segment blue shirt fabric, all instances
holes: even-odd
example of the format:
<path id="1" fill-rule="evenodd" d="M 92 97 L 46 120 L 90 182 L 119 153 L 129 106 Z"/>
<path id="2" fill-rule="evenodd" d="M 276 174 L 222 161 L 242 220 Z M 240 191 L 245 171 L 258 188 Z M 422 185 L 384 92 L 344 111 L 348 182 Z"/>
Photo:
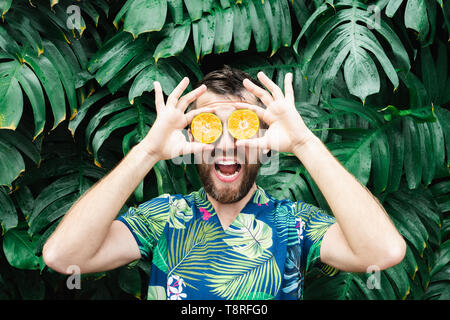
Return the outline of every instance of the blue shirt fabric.
<path id="1" fill-rule="evenodd" d="M 326 274 L 333 275 L 339 271 L 320 262 L 320 248 L 323 237 L 328 228 L 335 223 L 335 219 L 316 207 L 306 203 L 287 200 L 277 200 L 258 186 L 250 200 L 229 227 L 224 230 L 213 207 L 209 201 L 203 188 L 188 195 L 173 195 L 165 194 L 130 209 L 118 218 L 129 228 L 136 240 L 143 259 L 152 259 L 152 264 L 148 292 L 148 299 L 194 300 L 233 299 L 245 300 L 250 299 L 302 299 L 305 272 L 312 266 L 317 267 Z"/>

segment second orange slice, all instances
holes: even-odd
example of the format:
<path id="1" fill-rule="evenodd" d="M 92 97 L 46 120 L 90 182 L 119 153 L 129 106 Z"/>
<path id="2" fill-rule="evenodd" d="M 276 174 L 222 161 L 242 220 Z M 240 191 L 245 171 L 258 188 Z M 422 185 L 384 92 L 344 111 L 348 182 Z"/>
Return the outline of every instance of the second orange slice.
<path id="1" fill-rule="evenodd" d="M 248 139 L 254 136 L 257 132 L 259 128 L 259 119 L 256 113 L 251 110 L 247 109 L 240 109 L 233 112 L 228 119 L 227 125 L 230 133 L 234 138 L 239 139 Z"/>

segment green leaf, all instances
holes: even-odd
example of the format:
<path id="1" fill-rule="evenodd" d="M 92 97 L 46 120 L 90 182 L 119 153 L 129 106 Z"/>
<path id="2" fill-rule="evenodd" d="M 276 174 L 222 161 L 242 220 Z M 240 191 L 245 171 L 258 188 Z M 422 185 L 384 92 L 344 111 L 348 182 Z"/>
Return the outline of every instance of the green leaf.
<path id="1" fill-rule="evenodd" d="M 281 31 L 282 26 L 281 17 L 281 9 L 279 6 L 279 1 L 275 0 L 268 0 L 263 2 L 263 6 L 265 14 L 268 24 L 270 32 L 270 37 L 272 50 L 271 51 L 270 56 L 273 56 L 280 47 L 281 45 L 281 35 L 282 29 Z"/>
<path id="2" fill-rule="evenodd" d="M 25 164 L 23 159 L 20 153 L 10 144 L 2 139 L 0 139 L 0 187 L 2 185 L 11 187 L 13 182 L 25 169 Z"/>
<path id="3" fill-rule="evenodd" d="M 436 70 L 434 61 L 429 47 L 421 48 L 421 67 L 423 82 L 429 96 L 431 103 L 436 103 L 439 95 L 439 86 L 442 85 L 438 83 L 437 70 Z M 445 63 L 441 66 L 445 68 Z M 442 79 L 445 83 L 446 79 Z"/>
<path id="4" fill-rule="evenodd" d="M 110 136 L 112 132 L 120 128 L 128 126 L 137 123 L 138 119 L 138 114 L 133 108 L 129 108 L 129 109 L 114 116 L 109 119 L 107 123 L 98 130 L 95 134 L 92 141 L 92 147 L 96 161 L 98 162 L 98 152 L 100 148 L 106 139 Z"/>
<path id="5" fill-rule="evenodd" d="M 176 25 L 181 24 L 183 20 L 183 0 L 167 0 L 167 3 L 173 20 Z"/>
<path id="6" fill-rule="evenodd" d="M 76 189 L 72 191 L 71 189 L 72 193 L 65 195 L 61 195 L 58 189 L 58 198 L 47 206 L 35 216 L 33 216 L 33 220 L 30 219 L 29 223 L 30 227 L 28 231 L 30 235 L 34 235 L 40 232 L 46 228 L 52 223 L 61 217 L 65 215 L 80 196 L 78 192 L 78 184 Z M 38 199 L 35 200 L 38 201 Z"/>
<path id="7" fill-rule="evenodd" d="M 372 59 L 365 50 L 358 48 L 351 50 L 349 56 L 346 60 L 344 67 L 344 74 L 346 83 L 350 93 L 360 98 L 364 104 L 366 97 L 369 95 L 379 92 L 380 88 L 380 81 L 377 69 Z"/>
<path id="8" fill-rule="evenodd" d="M 390 160 L 389 165 L 388 184 L 386 188 L 386 192 L 390 192 L 398 190 L 400 184 L 403 171 L 404 155 L 405 151 L 405 147 L 404 138 L 401 129 L 401 122 L 396 122 L 387 128 L 386 134 L 387 134 L 389 146 L 389 156 Z"/>
<path id="9" fill-rule="evenodd" d="M 30 190 L 27 186 L 22 186 L 17 190 L 13 193 L 16 200 L 25 218 L 27 221 L 33 209 L 34 205 L 34 198 Z"/>
<path id="10" fill-rule="evenodd" d="M 13 76 L 11 77 L 4 77 L 0 78 L 0 129 L 10 129 L 15 130 L 21 118 L 23 109 L 23 98 L 19 83 L 17 79 Z M 11 106 L 16 106 L 16 108 L 12 108 Z"/>
<path id="11" fill-rule="evenodd" d="M 250 18 L 253 34 L 255 41 L 257 52 L 264 52 L 268 50 L 270 42 L 268 35 L 270 31 L 269 28 L 268 23 L 265 16 L 264 9 L 261 1 L 257 0 L 249 0 L 248 3 Z"/>
<path id="12" fill-rule="evenodd" d="M 8 23 L 7 27 L 12 37 L 19 41 L 24 46 L 28 46 L 34 49 L 35 52 L 38 56 L 44 52 L 44 50 L 41 37 L 37 30 L 33 27 L 30 20 L 26 17 L 22 15 L 18 15 L 14 13 L 14 14 L 8 17 L 7 21 Z"/>
<path id="13" fill-rule="evenodd" d="M 422 160 L 422 180 L 424 185 L 427 186 L 431 183 L 435 175 L 436 166 L 434 147 L 433 138 L 431 135 L 430 127 L 431 127 L 429 123 L 422 123 L 418 125 L 419 133 L 421 137 L 421 141 L 423 141 L 423 145 Z"/>
<path id="14" fill-rule="evenodd" d="M 18 223 L 18 218 L 16 210 L 14 204 L 11 199 L 4 187 L 0 187 L 0 223 L 2 230 L 2 235 L 9 230 L 16 227 Z"/>
<path id="15" fill-rule="evenodd" d="M 231 8 L 223 9 L 216 7 L 214 11 L 215 11 L 215 25 L 214 48 L 214 53 L 219 54 L 224 52 L 228 52 L 230 47 L 233 34 L 233 12 Z"/>
<path id="16" fill-rule="evenodd" d="M 144 91 L 153 91 L 153 82 L 156 81 L 160 82 L 164 93 L 168 95 L 172 92 L 177 85 L 182 79 L 182 76 L 176 71 L 173 68 L 169 63 L 160 60 L 157 64 L 154 64 L 147 67 L 136 77 L 129 91 L 128 97 L 129 101 L 133 104 L 135 98 L 141 96 Z"/>
<path id="17" fill-rule="evenodd" d="M 60 178 L 42 190 L 39 194 L 35 200 L 35 205 L 31 214 L 30 214 L 28 222 L 31 227 L 33 225 L 34 221 L 40 214 L 43 210 L 58 199 L 62 197 L 77 191 L 79 187 L 78 174 L 72 174 L 67 176 Z"/>
<path id="18" fill-rule="evenodd" d="M 24 60 L 33 70 L 41 82 L 47 94 L 53 112 L 54 120 L 54 124 L 52 130 L 56 128 L 62 121 L 66 119 L 65 100 L 64 91 L 58 72 L 55 67 L 49 59 L 42 55 L 39 59 L 29 54 L 25 54 Z"/>
<path id="19" fill-rule="evenodd" d="M 97 102 L 103 98 L 108 95 L 109 92 L 106 90 L 99 90 L 98 92 L 91 96 L 82 103 L 80 108 L 77 114 L 70 122 L 68 127 L 73 137 L 75 134 L 75 132 L 80 124 L 84 119 L 86 115 L 92 106 Z"/>
<path id="20" fill-rule="evenodd" d="M 419 33 L 419 39 L 424 40 L 429 30 L 428 18 L 426 4 L 426 0 L 408 0 L 405 10 L 404 17 L 404 22 L 406 27 L 414 30 Z"/>
<path id="21" fill-rule="evenodd" d="M 101 86 L 105 85 L 108 82 L 124 67 L 136 56 L 148 49 L 147 42 L 145 37 L 140 37 L 134 41 L 127 43 L 112 57 L 103 64 L 96 72 L 95 78 Z"/>
<path id="22" fill-rule="evenodd" d="M 160 31 L 163 27 L 166 19 L 167 9 L 167 0 L 134 0 L 126 14 L 124 24 L 124 31 L 130 32 L 134 38 L 143 33 L 156 31 Z"/>
<path id="23" fill-rule="evenodd" d="M 127 293 L 128 293 L 139 299 L 141 298 L 141 279 L 140 274 L 138 268 L 130 268 L 124 267 L 119 270 L 118 283 L 120 288 Z"/>
<path id="24" fill-rule="evenodd" d="M 39 151 L 34 143 L 29 140 L 24 134 L 28 134 L 21 130 L 11 131 L 13 130 L 0 130 L 0 139 L 14 147 L 20 151 L 33 161 L 37 165 L 41 159 Z"/>
<path id="25" fill-rule="evenodd" d="M 214 37 L 215 31 L 214 29 L 215 25 L 215 21 L 213 15 L 211 14 L 198 21 L 192 23 L 192 29 L 194 48 L 196 57 L 198 62 L 203 55 L 203 51 L 208 53 L 212 52 L 214 41 Z"/>
<path id="26" fill-rule="evenodd" d="M 233 25 L 233 35 L 234 53 L 239 52 L 247 50 L 249 47 L 251 39 L 251 29 L 250 16 L 248 6 L 240 3 L 232 7 L 233 11 L 234 24 Z"/>
<path id="27" fill-rule="evenodd" d="M 378 131 L 373 131 L 362 136 L 361 136 L 360 140 L 334 143 L 327 144 L 328 147 L 333 154 L 344 166 L 350 172 L 364 185 L 368 182 L 370 176 L 370 172 L 372 160 L 370 149 L 371 141 L 376 138 Z"/>
<path id="28" fill-rule="evenodd" d="M 113 36 L 103 44 L 103 45 L 95 54 L 90 60 L 87 67 L 90 72 L 94 73 L 108 61 L 114 57 L 122 51 L 127 45 L 133 41 L 133 39 L 128 32 L 119 32 Z"/>
<path id="29" fill-rule="evenodd" d="M 16 41 L 11 37 L 6 29 L 0 26 L 0 48 L 1 48 L 8 53 L 16 57 L 19 55 L 20 49 Z"/>
<path id="30" fill-rule="evenodd" d="M 375 56 L 395 89 L 399 84 L 397 74 L 390 59 L 386 55 L 385 50 L 374 34 L 376 32 L 386 40 L 394 53 L 399 65 L 405 70 L 409 70 L 409 57 L 397 35 L 381 17 L 375 21 L 365 6 L 357 1 L 348 2 L 344 1 L 333 7 L 334 14 L 329 15 L 320 20 L 323 13 L 331 10 L 325 5 L 320 6 L 305 24 L 293 47 L 296 48 L 303 34 L 312 26 L 314 22 L 318 22 L 317 28 L 308 42 L 302 57 L 302 70 L 310 81 L 310 87 L 315 93 L 319 93 L 323 88 L 325 100 L 329 98 L 330 87 L 340 67 L 344 62 L 344 73 L 347 86 L 351 93 L 358 96 L 363 102 L 368 95 L 379 92 L 380 84 L 378 71 L 372 57 Z"/>
<path id="31" fill-rule="evenodd" d="M 131 107 L 130 103 L 126 97 L 122 97 L 111 101 L 104 105 L 102 107 L 91 119 L 88 124 L 85 131 L 85 140 L 86 146 L 89 146 L 92 134 L 98 127 L 104 118 L 110 115 Z"/>
<path id="32" fill-rule="evenodd" d="M 373 187 L 373 191 L 376 195 L 386 190 L 388 182 L 389 177 L 390 161 L 391 163 L 389 145 L 387 137 L 384 132 L 380 132 L 377 137 L 373 140 L 371 148 L 372 154 L 372 167 Z"/>
<path id="33" fill-rule="evenodd" d="M 292 38 L 292 29 L 290 11 L 288 3 L 288 0 L 281 0 L 280 2 L 279 0 L 281 18 L 280 16 L 281 22 L 281 45 L 285 47 L 287 47 L 291 46 Z"/>
<path id="34" fill-rule="evenodd" d="M 187 9 L 189 15 L 192 21 L 195 21 L 201 18 L 202 17 L 203 9 L 203 3 L 201 3 L 205 1 L 199 0 L 184 0 L 184 3 Z"/>
<path id="35" fill-rule="evenodd" d="M 442 127 L 443 133 L 444 134 L 445 146 L 447 162 L 447 168 L 450 167 L 450 112 L 443 108 L 439 107 L 435 108 L 435 112 L 439 122 Z"/>
<path id="36" fill-rule="evenodd" d="M 420 184 L 422 173 L 422 157 L 421 159 L 422 152 L 425 152 L 422 147 L 423 145 L 421 142 L 418 130 L 417 125 L 411 118 L 405 117 L 402 122 L 403 128 L 403 135 L 405 144 L 404 165 L 404 169 L 409 189 L 414 189 Z"/>
<path id="37" fill-rule="evenodd" d="M 26 65 L 22 65 L 20 71 L 16 73 L 17 78 L 22 88 L 26 94 L 30 102 L 33 111 L 35 130 L 33 140 L 42 133 L 44 129 L 46 118 L 46 112 L 44 96 L 41 84 L 39 80 L 29 67 Z"/>
<path id="38" fill-rule="evenodd" d="M 6 13 L 7 13 L 11 6 L 12 2 L 12 0 L 2 0 L 4 1 L 0 1 L 0 10 L 2 18 Z"/>
<path id="39" fill-rule="evenodd" d="M 12 229 L 5 233 L 3 240 L 3 250 L 6 258 L 10 265 L 16 268 L 20 269 L 35 270 L 39 270 L 41 263 L 44 263 L 34 253 L 34 249 L 36 238 L 31 238 L 25 230 Z"/>
<path id="40" fill-rule="evenodd" d="M 165 58 L 176 55 L 182 52 L 188 40 L 190 33 L 191 25 L 189 21 L 185 21 L 182 25 L 172 28 L 168 36 L 161 41 L 156 48 L 153 56 L 156 62 L 161 58 Z"/>

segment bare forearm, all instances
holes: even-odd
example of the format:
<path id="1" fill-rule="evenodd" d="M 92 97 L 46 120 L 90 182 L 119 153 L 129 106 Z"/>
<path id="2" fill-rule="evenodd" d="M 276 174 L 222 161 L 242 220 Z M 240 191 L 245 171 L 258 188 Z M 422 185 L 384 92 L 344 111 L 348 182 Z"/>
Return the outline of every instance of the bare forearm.
<path id="1" fill-rule="evenodd" d="M 309 141 L 296 149 L 295 154 L 303 164 L 321 191 L 328 203 L 353 253 L 358 256 L 373 255 L 379 252 L 383 254 L 391 245 L 403 241 L 383 208 L 376 198 L 349 173 L 328 150 L 324 144 L 316 137 L 312 137 Z"/>
<path id="2" fill-rule="evenodd" d="M 100 247 L 106 236 L 113 221 L 124 204 L 139 183 L 151 169 L 156 162 L 155 158 L 151 156 L 143 150 L 142 146 L 138 145 L 107 175 L 87 191 L 72 207 L 67 213 L 45 245 L 44 251 L 51 250 L 73 259 L 74 262 L 83 261 L 92 257 Z"/>

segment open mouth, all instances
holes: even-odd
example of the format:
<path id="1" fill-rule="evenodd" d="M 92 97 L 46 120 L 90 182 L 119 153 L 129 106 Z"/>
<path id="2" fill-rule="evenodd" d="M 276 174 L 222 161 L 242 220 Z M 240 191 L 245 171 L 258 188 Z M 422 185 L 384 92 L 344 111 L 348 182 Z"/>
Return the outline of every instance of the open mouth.
<path id="1" fill-rule="evenodd" d="M 216 175 L 219 179 L 220 180 L 224 182 L 231 182 L 236 180 L 240 174 L 241 172 L 241 164 L 233 160 L 221 160 L 216 162 L 215 162 L 214 166 Z"/>

